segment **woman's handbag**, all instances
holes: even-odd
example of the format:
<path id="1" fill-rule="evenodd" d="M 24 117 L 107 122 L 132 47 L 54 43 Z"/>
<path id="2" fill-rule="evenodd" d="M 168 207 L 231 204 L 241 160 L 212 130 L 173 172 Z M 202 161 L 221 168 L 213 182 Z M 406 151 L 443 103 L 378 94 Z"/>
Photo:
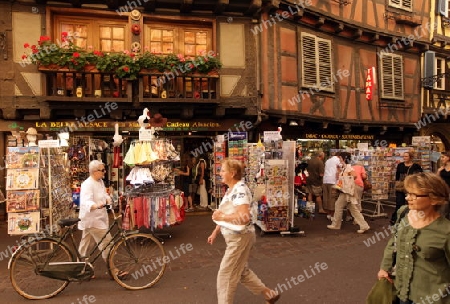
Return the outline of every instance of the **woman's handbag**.
<path id="1" fill-rule="evenodd" d="M 397 302 L 397 298 L 395 286 L 384 277 L 376 282 L 370 291 L 368 295 L 366 300 L 366 304 L 392 304 Z"/>
<path id="2" fill-rule="evenodd" d="M 404 180 L 407 175 L 409 175 L 409 172 L 411 168 L 414 164 L 412 164 L 408 169 L 406 174 L 403 178 L 402 180 L 395 181 L 395 191 L 401 192 L 405 192 L 404 181 Z"/>
<path id="3" fill-rule="evenodd" d="M 372 185 L 368 179 L 367 178 L 363 180 L 363 185 L 364 191 L 368 191 L 368 190 L 372 189 Z"/>
<path id="4" fill-rule="evenodd" d="M 395 181 L 395 191 L 401 192 L 405 192 L 404 181 L 402 180 L 400 181 Z"/>

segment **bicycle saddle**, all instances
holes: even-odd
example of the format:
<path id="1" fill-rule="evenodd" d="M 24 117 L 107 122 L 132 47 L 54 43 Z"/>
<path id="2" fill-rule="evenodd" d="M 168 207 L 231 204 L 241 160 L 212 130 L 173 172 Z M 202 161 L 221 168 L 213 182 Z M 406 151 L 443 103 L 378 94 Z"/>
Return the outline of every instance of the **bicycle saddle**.
<path id="1" fill-rule="evenodd" d="M 77 223 L 77 222 L 81 220 L 78 218 L 69 218 L 65 219 L 62 219 L 57 222 L 61 227 L 68 227 L 73 225 Z"/>

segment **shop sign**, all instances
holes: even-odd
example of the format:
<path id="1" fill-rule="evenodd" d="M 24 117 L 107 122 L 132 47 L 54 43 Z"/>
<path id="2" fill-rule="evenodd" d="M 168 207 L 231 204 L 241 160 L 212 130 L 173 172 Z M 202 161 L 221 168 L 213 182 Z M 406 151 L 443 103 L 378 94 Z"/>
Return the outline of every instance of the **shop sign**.
<path id="1" fill-rule="evenodd" d="M 305 135 L 305 139 L 312 139 L 333 140 L 372 140 L 376 137 L 374 135 L 366 134 L 362 135 L 354 134 L 324 134 L 310 133 L 306 133 Z"/>
<path id="2" fill-rule="evenodd" d="M 366 95 L 366 100 L 372 100 L 373 88 L 373 84 L 375 83 L 374 74 L 374 67 L 372 67 L 368 69 L 367 74 L 366 83 L 365 87 L 366 87 L 365 93 Z"/>
<path id="3" fill-rule="evenodd" d="M 124 121 L 120 122 L 112 121 L 83 121 L 75 120 L 73 121 L 19 121 L 10 122 L 12 121 L 0 121 L 0 131 L 23 131 L 30 127 L 36 128 L 38 132 L 48 131 L 63 132 L 86 131 L 115 131 L 115 125 L 117 122 L 121 131 L 138 131 L 140 127 L 138 121 Z M 180 121 L 167 121 L 166 125 L 160 129 L 164 131 L 225 131 L 236 123 L 236 120 L 230 120 L 219 122 L 204 120 L 186 122 Z"/>

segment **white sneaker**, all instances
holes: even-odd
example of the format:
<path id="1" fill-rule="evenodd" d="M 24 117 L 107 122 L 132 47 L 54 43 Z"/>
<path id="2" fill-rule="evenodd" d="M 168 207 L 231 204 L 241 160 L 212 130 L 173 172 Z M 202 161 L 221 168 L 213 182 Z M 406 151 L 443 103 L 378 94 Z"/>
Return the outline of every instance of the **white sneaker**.
<path id="1" fill-rule="evenodd" d="M 367 227 L 367 228 L 357 230 L 357 233 L 362 234 L 371 229 L 369 228 L 371 227 Z"/>
<path id="2" fill-rule="evenodd" d="M 341 229 L 337 227 L 334 225 L 327 225 L 328 230 L 329 229 L 335 230 L 339 230 Z"/>
<path id="3" fill-rule="evenodd" d="M 332 220 L 332 216 L 329 214 L 328 213 L 327 218 L 328 220 Z"/>

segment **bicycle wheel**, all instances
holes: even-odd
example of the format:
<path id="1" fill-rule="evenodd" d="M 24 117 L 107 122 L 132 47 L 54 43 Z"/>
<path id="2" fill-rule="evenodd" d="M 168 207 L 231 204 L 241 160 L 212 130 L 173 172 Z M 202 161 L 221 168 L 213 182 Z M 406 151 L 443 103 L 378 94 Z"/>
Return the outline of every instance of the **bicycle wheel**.
<path id="1" fill-rule="evenodd" d="M 163 275 L 165 270 L 167 259 L 164 249 L 160 242 L 152 236 L 147 234 L 140 233 L 129 235 L 115 243 L 109 254 L 108 261 L 109 270 L 112 277 L 118 284 L 127 289 L 136 290 L 147 288 L 152 286 L 158 282 Z"/>
<path id="2" fill-rule="evenodd" d="M 50 262 L 68 262 L 76 260 L 71 250 L 64 244 L 58 244 L 57 240 L 49 239 L 40 239 L 42 240 L 33 241 L 19 249 L 12 257 L 10 264 L 10 278 L 13 288 L 22 296 L 28 299 L 45 299 L 53 297 L 63 290 L 70 282 L 64 281 L 53 279 L 39 275 L 37 267 Z"/>

